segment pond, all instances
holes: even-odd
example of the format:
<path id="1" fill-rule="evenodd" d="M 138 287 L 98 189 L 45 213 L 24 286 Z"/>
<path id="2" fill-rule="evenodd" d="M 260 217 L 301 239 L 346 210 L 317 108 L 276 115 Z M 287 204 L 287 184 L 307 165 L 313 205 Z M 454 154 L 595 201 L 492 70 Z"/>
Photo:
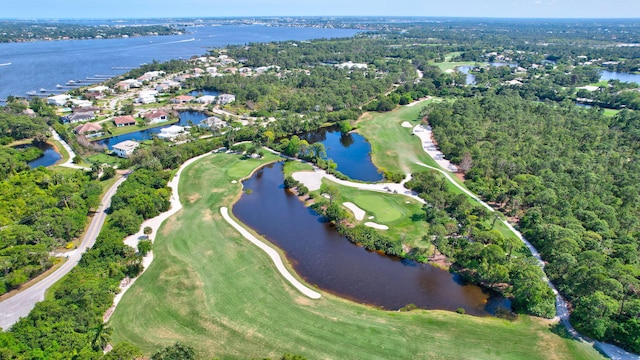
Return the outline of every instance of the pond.
<path id="1" fill-rule="evenodd" d="M 409 304 L 428 309 L 440 309 L 454 311 L 458 308 L 464 308 L 469 315 L 486 316 L 500 306 L 510 307 L 509 302 L 503 298 L 491 297 L 476 286 L 462 284 L 456 275 L 430 265 L 417 263 L 372 252 L 353 244 L 337 232 L 327 220 L 308 208 L 294 195 L 283 188 L 282 162 L 264 167 L 243 183 L 245 190 L 249 189 L 233 207 L 233 212 L 236 217 L 283 250 L 296 272 L 309 283 L 323 290 L 357 302 L 381 307 L 390 310 L 395 310 Z"/>
<path id="2" fill-rule="evenodd" d="M 43 151 L 43 155 L 34 160 L 27 163 L 31 168 L 36 168 L 40 166 L 48 167 L 53 165 L 57 163 L 62 157 L 50 143 L 45 143 L 36 146 Z M 27 144 L 29 145 L 21 145 L 14 147 L 17 149 L 30 147 L 36 145 Z"/>
<path id="3" fill-rule="evenodd" d="M 466 75 L 466 84 L 469 85 L 475 85 L 476 83 L 476 79 L 475 75 L 471 74 L 470 71 L 471 70 L 477 66 L 464 65 L 456 67 L 456 70 Z M 495 67 L 504 66 L 508 66 L 512 68 L 517 67 L 517 64 L 513 63 L 496 62 L 493 62 L 489 63 L 484 63 Z"/>
<path id="4" fill-rule="evenodd" d="M 337 170 L 352 179 L 361 181 L 374 182 L 383 180 L 383 176 L 372 162 L 370 154 L 371 152 L 371 146 L 367 140 L 359 134 L 351 132 L 345 135 L 340 132 L 337 126 L 323 128 L 300 135 L 300 138 L 306 140 L 309 144 L 320 142 L 324 145 L 327 153 L 327 157 L 333 160 L 337 165 Z"/>
<path id="5" fill-rule="evenodd" d="M 106 139 L 95 141 L 96 144 L 105 145 L 110 151 L 114 145 L 126 140 L 141 141 L 147 140 L 152 138 L 154 134 L 159 134 L 163 128 L 167 128 L 173 125 L 186 126 L 198 125 L 200 122 L 208 117 L 206 114 L 200 111 L 181 111 L 179 114 L 179 122 L 167 125 L 144 130 L 137 131 L 108 138 Z"/>
<path id="6" fill-rule="evenodd" d="M 640 85 L 640 74 L 625 73 L 619 72 L 615 72 L 604 70 L 601 73 L 600 80 L 606 80 L 604 81 L 613 80 L 618 80 L 622 82 L 626 82 L 629 83 L 634 82 Z"/>
<path id="7" fill-rule="evenodd" d="M 190 92 L 186 95 L 197 97 L 208 95 L 213 96 L 218 96 L 219 94 L 219 92 L 218 91 L 210 90 L 194 90 Z"/>

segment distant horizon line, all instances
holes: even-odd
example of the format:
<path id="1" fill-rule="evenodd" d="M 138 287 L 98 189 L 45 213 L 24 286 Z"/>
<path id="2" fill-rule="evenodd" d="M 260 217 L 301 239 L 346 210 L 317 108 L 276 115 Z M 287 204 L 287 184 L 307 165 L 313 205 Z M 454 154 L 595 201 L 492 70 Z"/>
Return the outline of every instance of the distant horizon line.
<path id="1" fill-rule="evenodd" d="M 188 20 L 225 19 L 253 19 L 257 18 L 266 19 L 291 18 L 298 18 L 321 19 L 328 20 L 332 18 L 344 18 L 365 19 L 369 18 L 382 19 L 451 19 L 474 20 L 636 20 L 640 20 L 640 17 L 521 17 L 497 16 L 493 17 L 481 16 L 477 17 L 463 16 L 427 16 L 405 15 L 254 15 L 229 15 L 227 16 L 214 16 L 210 17 L 194 16 L 184 16 L 168 17 L 164 16 L 154 17 L 58 17 L 45 18 L 47 17 L 36 18 L 0 17 L 0 21 L 59 21 L 63 20 L 67 21 L 72 20 L 110 20 L 114 21 L 123 20 Z"/>

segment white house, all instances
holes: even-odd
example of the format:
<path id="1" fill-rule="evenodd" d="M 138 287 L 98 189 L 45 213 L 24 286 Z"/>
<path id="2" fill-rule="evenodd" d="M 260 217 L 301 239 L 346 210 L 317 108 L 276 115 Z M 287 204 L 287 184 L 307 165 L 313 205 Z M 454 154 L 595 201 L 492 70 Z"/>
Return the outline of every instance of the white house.
<path id="1" fill-rule="evenodd" d="M 200 122 L 200 126 L 204 127 L 208 127 L 214 129 L 219 129 L 223 128 L 227 126 L 227 123 L 221 119 L 215 116 L 213 116 L 205 119 Z"/>
<path id="2" fill-rule="evenodd" d="M 149 124 L 153 124 L 166 121 L 169 119 L 169 114 L 164 111 L 160 110 L 159 111 L 155 111 L 144 114 L 143 117 L 147 120 Z"/>
<path id="3" fill-rule="evenodd" d="M 196 99 L 197 102 L 203 104 L 210 104 L 216 102 L 216 96 L 210 95 L 205 95 Z"/>
<path id="4" fill-rule="evenodd" d="M 218 96 L 218 103 L 222 105 L 233 102 L 236 98 L 235 95 L 229 94 L 222 94 Z"/>
<path id="5" fill-rule="evenodd" d="M 173 139 L 178 136 L 185 132 L 185 127 L 180 126 L 176 125 L 169 126 L 171 127 L 161 129 L 161 132 L 157 135 L 159 138 L 168 139 Z"/>
<path id="6" fill-rule="evenodd" d="M 71 98 L 71 96 L 64 94 L 59 94 L 61 95 L 57 95 L 49 97 L 47 99 L 48 104 L 54 105 L 57 106 L 62 106 L 66 104 Z"/>
<path id="7" fill-rule="evenodd" d="M 124 141 L 114 145 L 112 149 L 114 154 L 115 154 L 120 157 L 125 158 L 129 157 L 139 145 L 139 143 L 131 140 L 128 140 Z"/>

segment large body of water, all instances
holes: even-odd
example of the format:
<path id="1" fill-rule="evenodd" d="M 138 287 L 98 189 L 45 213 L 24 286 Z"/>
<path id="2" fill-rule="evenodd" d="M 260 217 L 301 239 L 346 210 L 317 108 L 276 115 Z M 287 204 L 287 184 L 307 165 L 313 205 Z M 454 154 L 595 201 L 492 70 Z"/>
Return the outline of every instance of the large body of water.
<path id="1" fill-rule="evenodd" d="M 284 189 L 282 164 L 278 163 L 262 168 L 252 177 L 244 182 L 244 188 L 253 190 L 245 193 L 233 207 L 233 212 L 236 217 L 283 250 L 298 274 L 311 284 L 337 295 L 362 303 L 378 306 L 388 309 L 398 309 L 410 303 L 422 308 L 454 311 L 463 307 L 468 314 L 481 316 L 490 314 L 505 299 L 492 299 L 477 286 L 461 284 L 456 275 L 426 264 L 421 264 L 371 252 L 351 243 L 323 218 L 307 207 L 294 195 Z"/>
<path id="2" fill-rule="evenodd" d="M 640 74 L 624 73 L 607 71 L 606 69 L 601 72 L 601 76 L 600 80 L 618 80 L 622 82 L 626 82 L 629 83 L 634 82 L 640 85 Z"/>
<path id="3" fill-rule="evenodd" d="M 94 143 L 101 145 L 105 145 L 110 151 L 114 145 L 126 140 L 141 141 L 151 139 L 154 134 L 159 134 L 162 129 L 175 125 L 184 126 L 197 126 L 200 122 L 208 117 L 206 114 L 200 111 L 181 111 L 179 114 L 179 121 L 175 123 L 149 129 L 128 133 L 97 141 Z"/>
<path id="4" fill-rule="evenodd" d="M 165 61 L 172 59 L 185 59 L 195 55 L 204 55 L 208 49 L 221 47 L 232 44 L 294 40 L 298 41 L 319 38 L 350 37 L 357 33 L 357 30 L 339 29 L 271 27 L 258 25 L 210 26 L 188 27 L 184 35 L 136 37 L 132 38 L 53 41 L 43 41 L 24 43 L 12 43 L 0 44 L 0 64 L 11 64 L 6 66 L 0 66 L 0 99 L 5 99 L 8 95 L 25 96 L 29 92 L 41 89 L 56 90 L 56 84 L 64 85 L 70 80 L 80 80 L 97 75 L 120 75 L 128 70 L 113 70 L 113 68 L 133 68 L 154 60 Z"/>

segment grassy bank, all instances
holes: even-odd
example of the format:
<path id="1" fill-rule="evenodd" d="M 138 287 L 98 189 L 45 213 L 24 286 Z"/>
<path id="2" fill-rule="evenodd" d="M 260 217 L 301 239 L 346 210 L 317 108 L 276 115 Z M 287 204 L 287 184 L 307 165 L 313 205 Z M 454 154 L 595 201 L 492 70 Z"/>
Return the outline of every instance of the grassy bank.
<path id="1" fill-rule="evenodd" d="M 154 248 L 155 260 L 124 297 L 111 319 L 114 342 L 127 340 L 138 345 L 148 354 L 178 340 L 194 347 L 204 358 L 239 359 L 275 357 L 287 352 L 299 354 L 311 359 L 496 359 L 542 359 L 555 358 L 596 359 L 600 356 L 587 345 L 563 338 L 550 331 L 548 323 L 535 318 L 523 317 L 515 323 L 493 318 L 479 318 L 439 311 L 388 312 L 356 304 L 324 293 L 321 300 L 311 300 L 301 295 L 281 277 L 265 254 L 242 238 L 220 217 L 219 208 L 230 204 L 239 194 L 242 185 L 231 181 L 248 174 L 260 164 L 268 160 L 242 160 L 234 155 L 216 154 L 199 161 L 184 170 L 179 189 L 184 208 L 161 227 L 156 237 Z"/>

